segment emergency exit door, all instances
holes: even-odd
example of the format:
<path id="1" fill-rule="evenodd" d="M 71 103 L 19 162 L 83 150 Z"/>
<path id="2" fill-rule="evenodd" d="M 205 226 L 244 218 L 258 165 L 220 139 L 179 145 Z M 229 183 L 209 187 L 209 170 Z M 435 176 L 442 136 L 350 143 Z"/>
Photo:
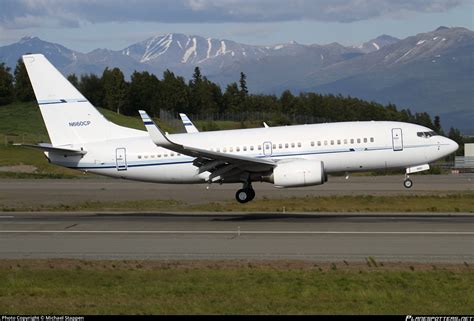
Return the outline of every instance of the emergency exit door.
<path id="1" fill-rule="evenodd" d="M 403 149 L 403 142 L 402 129 L 400 128 L 393 128 L 392 131 L 392 138 L 393 150 L 396 151 L 402 151 Z"/>

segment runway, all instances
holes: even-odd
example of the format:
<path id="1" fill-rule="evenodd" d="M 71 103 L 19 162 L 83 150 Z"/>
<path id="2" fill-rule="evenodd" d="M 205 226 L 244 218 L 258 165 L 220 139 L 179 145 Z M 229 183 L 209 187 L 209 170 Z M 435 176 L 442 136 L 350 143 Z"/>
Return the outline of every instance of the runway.
<path id="1" fill-rule="evenodd" d="M 114 214 L 46 213 L 1 213 L 0 218 L 0 258 L 70 258 L 93 259 L 238 259 L 242 260 L 297 259 L 323 262 L 350 261 L 363 261 L 370 257 L 383 261 L 458 263 L 474 263 L 474 215 L 431 215 L 425 212 L 418 215 L 390 215 L 374 214 L 363 216 L 320 214 L 316 215 L 274 214 L 136 214 L 132 213 Z"/>
<path id="2" fill-rule="evenodd" d="M 34 180 L 26 179 L 0 179 L 0 207 L 14 207 L 69 204 L 91 201 L 113 202 L 120 201 L 159 200 L 173 200 L 190 204 L 198 204 L 225 201 L 234 201 L 234 195 L 237 189 L 241 188 L 240 184 L 211 185 L 209 191 L 206 185 L 176 185 L 147 183 L 105 178 L 88 178 L 86 179 L 63 179 L 59 180 L 49 179 Z M 256 199 L 277 199 L 293 197 L 303 197 L 353 195 L 431 195 L 451 193 L 474 192 L 474 175 L 469 174 L 461 175 L 412 175 L 414 185 L 410 190 L 402 187 L 403 175 L 396 176 L 354 176 L 346 180 L 344 177 L 330 177 L 328 182 L 319 186 L 289 189 L 278 189 L 267 183 L 253 183 L 257 194 Z"/>

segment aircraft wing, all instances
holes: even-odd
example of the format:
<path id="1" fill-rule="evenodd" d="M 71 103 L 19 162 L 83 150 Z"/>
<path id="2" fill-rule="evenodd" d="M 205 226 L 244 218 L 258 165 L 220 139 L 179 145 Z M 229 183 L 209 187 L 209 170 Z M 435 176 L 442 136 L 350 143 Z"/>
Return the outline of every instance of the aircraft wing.
<path id="1" fill-rule="evenodd" d="M 237 176 L 241 173 L 250 172 L 263 172 L 271 170 L 277 165 L 273 160 L 260 158 L 254 158 L 246 156 L 211 151 L 183 145 L 171 141 L 161 130 L 148 115 L 145 111 L 140 110 L 139 113 L 152 140 L 157 146 L 165 148 L 187 156 L 195 157 L 193 164 L 199 168 L 199 174 L 207 171 L 212 173 L 207 180 L 212 181 L 223 179 L 227 176 Z"/>
<path id="2" fill-rule="evenodd" d="M 187 133 L 195 133 L 199 132 L 199 131 L 192 122 L 186 114 L 182 113 L 179 114 L 184 126 Z"/>

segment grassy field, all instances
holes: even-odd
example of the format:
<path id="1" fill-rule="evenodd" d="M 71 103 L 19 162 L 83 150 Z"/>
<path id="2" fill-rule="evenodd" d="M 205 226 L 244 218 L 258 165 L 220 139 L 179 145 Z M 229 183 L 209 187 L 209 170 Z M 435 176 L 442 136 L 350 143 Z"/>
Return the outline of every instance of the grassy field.
<path id="1" fill-rule="evenodd" d="M 423 212 L 438 213 L 463 212 L 474 213 L 474 193 L 468 192 L 458 194 L 436 195 L 385 196 L 345 196 L 313 197 L 274 199 L 257 199 L 250 203 L 242 204 L 234 202 L 220 202 L 196 205 L 189 205 L 185 203 L 171 200 L 149 200 L 114 202 L 90 202 L 59 204 L 38 204 L 34 206 L 20 205 L 11 208 L 0 201 L 0 211 L 8 212 L 17 211 L 108 211 L 163 212 L 261 212 L 347 212 L 358 213 L 377 212 L 388 213 L 395 212 L 410 213 Z"/>
<path id="2" fill-rule="evenodd" d="M 474 313 L 474 270 L 466 264 L 457 266 L 407 265 L 383 266 L 380 262 L 376 268 L 373 264 L 333 263 L 324 264 L 280 262 L 199 262 L 109 261 L 51 260 L 35 261 L 4 261 L 0 262 L 0 313 L 5 314 L 237 314 L 470 314 Z"/>

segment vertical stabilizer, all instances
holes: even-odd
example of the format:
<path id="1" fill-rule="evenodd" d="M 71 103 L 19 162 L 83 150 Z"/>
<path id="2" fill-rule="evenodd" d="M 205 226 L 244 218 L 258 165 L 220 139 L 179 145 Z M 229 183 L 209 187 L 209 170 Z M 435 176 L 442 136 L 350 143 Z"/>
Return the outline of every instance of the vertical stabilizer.
<path id="1" fill-rule="evenodd" d="M 101 141 L 111 138 L 116 138 L 125 137 L 137 131 L 130 129 L 118 126 L 108 121 L 42 54 L 23 55 L 24 62 L 52 144 L 53 146 L 74 145 L 90 142 Z"/>

